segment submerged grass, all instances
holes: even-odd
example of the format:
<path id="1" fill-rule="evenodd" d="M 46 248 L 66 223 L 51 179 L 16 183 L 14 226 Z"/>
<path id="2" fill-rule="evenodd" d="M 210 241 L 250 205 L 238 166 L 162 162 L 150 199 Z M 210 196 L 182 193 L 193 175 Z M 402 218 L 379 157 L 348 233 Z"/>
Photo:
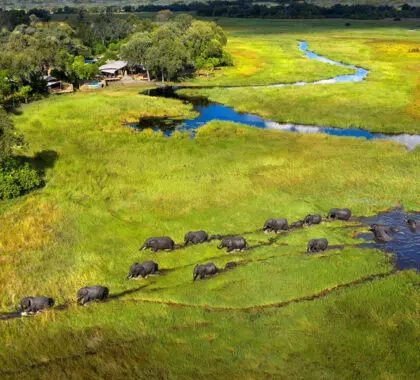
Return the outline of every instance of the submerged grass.
<path id="1" fill-rule="evenodd" d="M 31 318 L 0 321 L 0 377 L 5 378 L 71 378 L 327 378 L 415 378 L 419 368 L 417 357 L 419 346 L 419 273 L 407 271 L 393 274 L 390 257 L 378 251 L 354 248 L 353 230 L 341 222 L 326 223 L 279 236 L 268 246 L 271 236 L 258 231 L 268 217 L 287 217 L 291 223 L 310 213 L 326 214 L 331 207 L 350 207 L 355 216 L 366 215 L 400 204 L 409 209 L 418 209 L 419 148 L 409 153 L 401 145 L 387 141 L 366 141 L 322 135 L 302 135 L 255 129 L 231 123 L 213 122 L 198 130 L 195 139 L 179 132 L 169 139 L 153 132 L 135 133 L 121 125 L 124 120 L 145 116 L 193 117 L 190 106 L 176 100 L 152 98 L 138 94 L 139 88 L 115 88 L 91 93 L 57 97 L 25 106 L 15 119 L 16 127 L 30 144 L 29 157 L 45 151 L 57 159 L 45 169 L 46 187 L 18 200 L 1 202 L 0 245 L 0 312 L 12 312 L 22 296 L 43 295 L 55 298 L 57 305 L 68 305 L 64 311 L 52 310 Z M 217 242 L 156 254 L 137 252 L 146 237 L 168 235 L 180 243 L 187 231 L 200 229 L 219 234 L 243 233 L 252 249 L 230 255 L 216 248 Z M 75 293 L 81 286 L 100 284 L 110 287 L 110 301 L 76 308 Z M 163 274 L 136 281 L 125 280 L 130 264 L 148 259 L 158 262 Z M 237 262 L 239 267 L 202 281 L 192 282 L 193 265 L 211 261 L 221 268 L 229 261 Z M 309 239 L 327 237 L 331 245 L 345 245 L 313 256 L 304 254 Z"/>

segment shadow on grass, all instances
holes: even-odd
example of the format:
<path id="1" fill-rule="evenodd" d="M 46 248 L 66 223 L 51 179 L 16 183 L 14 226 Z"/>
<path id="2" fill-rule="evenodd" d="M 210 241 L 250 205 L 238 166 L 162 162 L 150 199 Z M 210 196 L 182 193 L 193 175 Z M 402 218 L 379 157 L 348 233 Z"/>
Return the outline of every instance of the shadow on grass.
<path id="1" fill-rule="evenodd" d="M 111 300 L 118 299 L 126 295 L 128 295 L 139 291 L 144 288 L 148 287 L 151 284 L 147 284 L 139 287 L 134 288 L 123 291 L 119 293 L 111 294 L 107 299 L 107 300 Z"/>
<path id="2" fill-rule="evenodd" d="M 42 150 L 44 151 L 37 152 L 34 157 L 16 156 L 16 160 L 21 164 L 27 163 L 37 170 L 40 175 L 44 178 L 47 170 L 53 168 L 58 158 L 58 153 L 52 150 Z"/>
<path id="3" fill-rule="evenodd" d="M 19 165 L 22 166 L 25 164 L 29 164 L 31 167 L 37 171 L 40 177 L 41 181 L 39 188 L 44 187 L 46 183 L 45 181 L 45 177 L 47 169 L 50 169 L 54 167 L 56 162 L 58 158 L 58 153 L 52 150 L 42 150 L 44 151 L 37 152 L 34 157 L 20 156 L 13 157 Z"/>

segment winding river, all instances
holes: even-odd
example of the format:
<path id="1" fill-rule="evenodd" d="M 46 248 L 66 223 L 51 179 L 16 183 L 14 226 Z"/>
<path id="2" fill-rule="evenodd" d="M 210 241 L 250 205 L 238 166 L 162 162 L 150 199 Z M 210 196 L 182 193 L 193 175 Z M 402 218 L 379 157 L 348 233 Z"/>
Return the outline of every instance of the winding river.
<path id="1" fill-rule="evenodd" d="M 193 131 L 207 123 L 213 120 L 219 120 L 239 123 L 263 129 L 273 129 L 281 131 L 304 133 L 319 133 L 337 136 L 363 138 L 369 140 L 377 139 L 390 140 L 403 144 L 410 151 L 420 144 L 420 135 L 372 133 L 366 130 L 355 128 L 339 128 L 310 125 L 302 125 L 290 123 L 280 123 L 262 118 L 256 115 L 236 112 L 233 108 L 211 101 L 203 97 L 188 97 L 176 93 L 182 87 L 172 87 L 168 86 L 146 91 L 149 96 L 155 96 L 180 99 L 193 105 L 194 109 L 198 114 L 197 118 L 183 120 L 167 118 L 143 118 L 136 124 L 126 124 L 130 127 L 139 130 L 150 128 L 156 131 L 161 130 L 166 136 L 170 136 L 174 131 Z M 305 55 L 309 59 L 354 70 L 354 74 L 343 75 L 313 82 L 299 82 L 288 84 L 278 84 L 263 86 L 250 86 L 254 88 L 265 88 L 298 86 L 358 82 L 363 81 L 368 74 L 368 70 L 352 65 L 337 62 L 309 51 L 307 42 L 301 41 L 298 47 Z M 226 87 L 227 92 L 232 87 Z"/>

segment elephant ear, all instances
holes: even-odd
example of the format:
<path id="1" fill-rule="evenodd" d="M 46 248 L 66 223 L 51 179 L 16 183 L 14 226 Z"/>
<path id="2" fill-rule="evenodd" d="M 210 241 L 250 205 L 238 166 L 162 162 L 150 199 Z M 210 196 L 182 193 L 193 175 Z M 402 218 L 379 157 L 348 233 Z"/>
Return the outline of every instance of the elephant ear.
<path id="1" fill-rule="evenodd" d="M 21 302 L 22 309 L 26 309 L 30 307 L 31 305 L 31 299 L 27 297 L 28 298 L 24 298 Z"/>
<path id="2" fill-rule="evenodd" d="M 83 288 L 79 290 L 77 294 L 77 297 L 80 298 L 84 297 L 86 296 L 88 292 L 86 288 Z"/>

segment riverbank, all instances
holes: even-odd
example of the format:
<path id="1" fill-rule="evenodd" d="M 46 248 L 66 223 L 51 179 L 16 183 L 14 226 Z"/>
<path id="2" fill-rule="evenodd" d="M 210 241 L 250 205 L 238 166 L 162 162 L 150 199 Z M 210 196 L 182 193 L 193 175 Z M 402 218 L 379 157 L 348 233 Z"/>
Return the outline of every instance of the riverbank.
<path id="1" fill-rule="evenodd" d="M 333 60 L 362 67 L 369 70 L 369 75 L 364 83 L 353 83 L 329 85 L 321 85 L 311 88 L 306 87 L 282 88 L 254 88 L 225 90 L 217 88 L 199 91 L 211 100 L 233 108 L 238 112 L 251 113 L 282 123 L 329 126 L 344 128 L 354 127 L 380 133 L 403 133 L 418 134 L 420 130 L 420 110 L 418 102 L 420 88 L 418 84 L 418 53 L 409 52 L 420 46 L 420 34 L 409 32 L 409 26 L 417 24 L 404 24 L 404 29 L 395 23 L 377 22 L 352 22 L 350 27 L 346 27 L 344 20 L 324 21 L 233 20 L 221 19 L 217 21 L 227 30 L 232 49 L 231 53 L 238 61 L 242 61 L 241 48 L 246 52 L 250 41 L 257 41 L 271 47 L 262 50 L 299 53 L 295 41 L 308 41 L 311 50 Z M 275 70 L 269 63 L 258 65 L 258 57 L 251 66 L 255 69 L 247 75 L 241 76 L 241 67 L 224 69 L 217 73 L 209 81 L 204 78 L 194 81 L 194 85 L 206 85 L 261 84 L 258 78 L 266 74 L 271 79 L 263 84 L 288 83 L 301 80 L 307 82 L 306 68 L 308 64 L 317 66 L 311 69 L 318 76 L 317 80 L 331 77 L 324 70 L 329 67 L 335 69 L 336 67 L 320 62 L 305 63 L 300 60 L 308 60 L 301 54 L 299 58 L 289 57 L 282 60 L 289 70 L 281 74 L 282 69 Z M 276 71 L 277 81 L 269 74 L 272 70 Z M 236 75 L 243 81 L 229 80 Z"/>

